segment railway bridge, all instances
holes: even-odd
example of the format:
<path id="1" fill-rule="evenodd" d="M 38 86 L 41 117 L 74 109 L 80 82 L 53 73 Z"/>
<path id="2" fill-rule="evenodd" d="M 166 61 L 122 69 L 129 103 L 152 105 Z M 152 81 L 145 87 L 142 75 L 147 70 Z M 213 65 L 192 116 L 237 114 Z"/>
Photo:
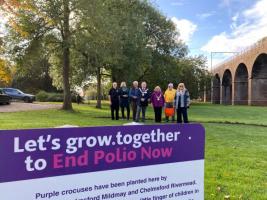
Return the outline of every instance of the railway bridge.
<path id="1" fill-rule="evenodd" d="M 211 99 L 214 104 L 246 105 L 260 105 L 267 106 L 267 36 L 250 47 L 229 59 L 218 65 L 212 70 L 213 77 L 212 82 L 212 86 Z"/>

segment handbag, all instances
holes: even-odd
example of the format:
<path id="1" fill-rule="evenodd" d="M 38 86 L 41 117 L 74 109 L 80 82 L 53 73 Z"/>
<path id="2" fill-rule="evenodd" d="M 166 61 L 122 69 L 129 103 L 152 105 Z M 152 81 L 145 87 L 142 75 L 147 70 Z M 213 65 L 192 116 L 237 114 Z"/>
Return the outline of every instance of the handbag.
<path id="1" fill-rule="evenodd" d="M 173 107 L 171 108 L 165 108 L 165 116 L 169 117 L 174 115 L 174 108 Z"/>

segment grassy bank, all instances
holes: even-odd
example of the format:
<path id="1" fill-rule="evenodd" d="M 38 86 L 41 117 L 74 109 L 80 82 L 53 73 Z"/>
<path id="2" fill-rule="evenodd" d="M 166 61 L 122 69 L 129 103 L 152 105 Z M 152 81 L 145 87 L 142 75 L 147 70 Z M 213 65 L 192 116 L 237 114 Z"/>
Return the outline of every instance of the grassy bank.
<path id="1" fill-rule="evenodd" d="M 230 199 L 253 200 L 267 200 L 267 117 L 267 107 L 227 106 L 204 104 L 196 104 L 191 106 L 189 113 L 190 120 L 196 122 L 200 122 L 206 127 L 206 148 L 205 171 L 205 199 L 210 199 L 214 200 L 223 199 L 230 194 Z M 60 110 L 51 110 L 11 113 L 0 113 L 0 129 L 40 128 L 53 127 L 68 124 L 84 126 L 121 125 L 127 121 L 113 121 L 109 119 L 109 112 L 107 103 L 101 110 L 95 108 L 93 103 L 89 105 L 74 105 L 75 112 L 68 112 Z M 148 123 L 153 123 L 153 113 L 151 108 L 148 109 Z"/>

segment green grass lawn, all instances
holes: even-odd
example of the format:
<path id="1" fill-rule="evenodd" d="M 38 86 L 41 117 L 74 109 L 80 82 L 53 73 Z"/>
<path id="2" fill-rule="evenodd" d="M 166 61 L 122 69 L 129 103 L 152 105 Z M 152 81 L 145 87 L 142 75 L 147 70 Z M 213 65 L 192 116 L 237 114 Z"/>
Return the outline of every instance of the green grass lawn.
<path id="1" fill-rule="evenodd" d="M 267 107 L 228 106 L 204 104 L 193 104 L 189 111 L 189 120 L 196 122 L 200 122 L 205 126 L 206 132 L 206 148 L 205 171 L 205 199 L 218 200 L 223 199 L 230 194 L 230 199 L 247 200 L 267 200 Z M 90 105 L 74 105 L 75 112 L 68 112 L 60 110 L 51 110 L 13 113 L 0 113 L 0 129 L 38 128 L 53 127 L 68 124 L 84 126 L 121 125 L 127 121 L 113 121 L 109 119 L 109 114 L 108 107 L 105 103 L 102 110 L 96 109 L 93 104 Z M 153 113 L 151 107 L 148 111 L 148 123 L 153 123 Z"/>

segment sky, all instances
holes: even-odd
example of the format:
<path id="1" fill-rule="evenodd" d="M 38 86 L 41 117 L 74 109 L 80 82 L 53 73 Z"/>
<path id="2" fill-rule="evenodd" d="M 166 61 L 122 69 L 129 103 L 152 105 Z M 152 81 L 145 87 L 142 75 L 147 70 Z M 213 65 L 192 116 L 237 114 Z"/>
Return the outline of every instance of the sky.
<path id="1" fill-rule="evenodd" d="M 153 0 L 152 3 L 166 16 L 174 22 L 180 34 L 180 38 L 188 45 L 190 51 L 190 55 L 204 55 L 207 57 L 209 66 L 210 64 L 210 52 L 220 51 L 218 52 L 239 52 L 249 47 L 267 35 L 267 0 Z M 224 54 L 214 54 L 212 61 L 215 65 L 223 61 L 227 57 L 234 55 L 230 53 Z"/>
<path id="2" fill-rule="evenodd" d="M 256 42 L 267 35 L 267 0 L 150 0 L 165 16 L 173 21 L 180 33 L 180 39 L 184 41 L 188 46 L 190 51 L 190 56 L 201 55 L 207 56 L 208 61 L 207 65 L 210 65 L 210 52 L 239 52 L 254 44 Z M 214 54 L 212 61 L 214 65 L 218 64 L 228 57 L 234 55 L 230 53 L 224 54 Z M 5 21 L 4 17 L 0 15 L 0 35 L 3 34 L 3 21 Z"/>

